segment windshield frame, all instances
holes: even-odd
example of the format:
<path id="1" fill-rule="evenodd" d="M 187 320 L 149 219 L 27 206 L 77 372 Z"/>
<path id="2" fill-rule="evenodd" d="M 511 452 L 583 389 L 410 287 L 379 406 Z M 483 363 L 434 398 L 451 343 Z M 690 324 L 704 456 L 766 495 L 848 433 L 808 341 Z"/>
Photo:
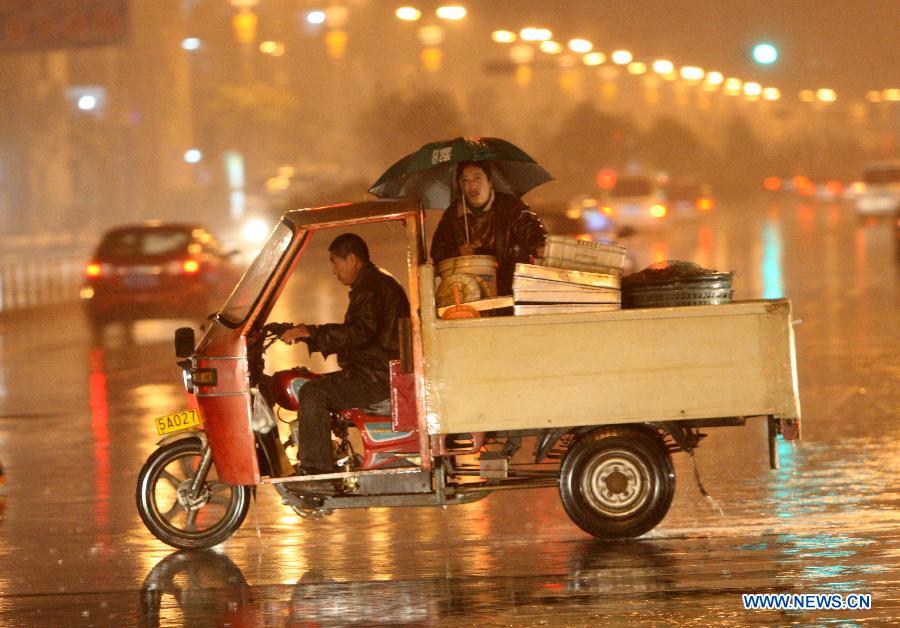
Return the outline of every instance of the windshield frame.
<path id="1" fill-rule="evenodd" d="M 222 323 L 231 328 L 236 328 L 242 325 L 257 307 L 261 298 L 268 293 L 267 287 L 274 281 L 279 282 L 283 273 L 285 258 L 294 256 L 303 247 L 292 246 L 298 238 L 308 236 L 309 230 L 295 230 L 290 222 L 283 219 L 278 223 L 264 246 L 243 275 L 216 316 Z"/>

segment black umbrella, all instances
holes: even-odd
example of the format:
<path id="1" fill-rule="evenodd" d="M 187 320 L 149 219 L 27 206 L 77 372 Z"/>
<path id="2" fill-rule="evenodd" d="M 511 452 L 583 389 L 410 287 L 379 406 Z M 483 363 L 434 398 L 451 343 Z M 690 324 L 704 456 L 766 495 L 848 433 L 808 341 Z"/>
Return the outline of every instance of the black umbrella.
<path id="1" fill-rule="evenodd" d="M 440 209 L 448 207 L 455 194 L 456 169 L 458 163 L 467 161 L 486 162 L 490 169 L 495 190 L 520 196 L 543 183 L 553 180 L 552 176 L 526 153 L 514 145 L 502 139 L 486 137 L 460 137 L 449 140 L 429 143 L 395 163 L 371 186 L 369 192 L 380 198 L 397 198 L 417 195 L 426 207 Z"/>

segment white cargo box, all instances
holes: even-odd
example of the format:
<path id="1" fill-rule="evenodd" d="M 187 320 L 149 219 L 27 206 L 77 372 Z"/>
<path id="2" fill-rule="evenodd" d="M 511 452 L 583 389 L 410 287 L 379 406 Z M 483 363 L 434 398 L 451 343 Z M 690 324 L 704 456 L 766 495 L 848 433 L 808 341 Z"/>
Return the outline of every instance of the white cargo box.
<path id="1" fill-rule="evenodd" d="M 548 235 L 546 240 L 544 257 L 539 263 L 544 266 L 566 269 L 596 272 L 621 276 L 626 256 L 626 249 L 621 246 L 554 235 Z"/>

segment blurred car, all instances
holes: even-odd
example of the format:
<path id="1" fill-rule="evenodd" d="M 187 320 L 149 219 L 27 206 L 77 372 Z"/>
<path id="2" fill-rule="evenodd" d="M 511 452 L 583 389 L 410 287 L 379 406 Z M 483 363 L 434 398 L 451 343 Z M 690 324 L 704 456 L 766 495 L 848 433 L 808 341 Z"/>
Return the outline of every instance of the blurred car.
<path id="1" fill-rule="evenodd" d="M 604 204 L 602 212 L 611 218 L 617 228 L 630 227 L 636 229 L 654 229 L 663 226 L 669 213 L 668 201 L 665 192 L 654 177 L 649 175 L 630 175 L 619 177 Z"/>
<path id="2" fill-rule="evenodd" d="M 102 238 L 86 267 L 81 295 L 88 319 L 94 331 L 101 331 L 107 323 L 155 318 L 184 318 L 201 320 L 219 307 L 239 277 L 239 271 L 231 260 L 235 252 L 225 252 L 214 235 L 204 227 L 192 224 L 150 222 L 142 224 L 118 227 L 107 232 Z"/>
<path id="3" fill-rule="evenodd" d="M 692 218 L 701 213 L 712 211 L 715 206 L 715 200 L 708 184 L 692 180 L 672 180 L 665 186 L 665 192 L 671 214 L 676 217 L 687 218 Z"/>
<path id="4" fill-rule="evenodd" d="M 900 159 L 882 161 L 868 162 L 862 165 L 862 179 L 866 189 L 856 198 L 856 207 L 859 214 L 866 215 L 893 215 L 900 207 Z"/>

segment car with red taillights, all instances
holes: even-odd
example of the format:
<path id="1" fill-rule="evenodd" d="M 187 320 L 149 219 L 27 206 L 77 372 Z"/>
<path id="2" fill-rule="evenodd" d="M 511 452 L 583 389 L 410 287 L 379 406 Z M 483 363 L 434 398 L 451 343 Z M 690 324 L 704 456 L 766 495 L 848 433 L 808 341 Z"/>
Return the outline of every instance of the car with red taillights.
<path id="1" fill-rule="evenodd" d="M 633 174 L 619 177 L 611 191 L 602 209 L 603 214 L 611 218 L 617 228 L 629 227 L 638 230 L 651 230 L 661 228 L 667 224 L 667 216 L 671 213 L 664 188 L 659 182 L 658 177 L 647 174 Z"/>
<path id="2" fill-rule="evenodd" d="M 191 319 L 200 320 L 219 307 L 240 274 L 231 260 L 234 252 L 226 252 L 215 236 L 205 227 L 194 224 L 151 221 L 146 223 L 116 227 L 105 233 L 85 268 L 85 279 L 80 293 L 90 325 L 96 332 L 111 322 L 161 318 Z"/>

